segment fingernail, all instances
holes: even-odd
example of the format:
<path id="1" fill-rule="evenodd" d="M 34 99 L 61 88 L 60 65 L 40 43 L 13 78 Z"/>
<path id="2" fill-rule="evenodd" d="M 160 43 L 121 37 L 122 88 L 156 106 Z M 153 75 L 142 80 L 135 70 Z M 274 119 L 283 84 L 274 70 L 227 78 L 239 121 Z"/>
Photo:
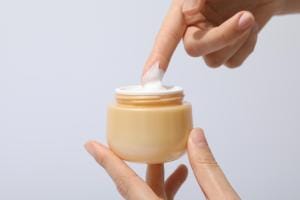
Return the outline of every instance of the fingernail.
<path id="1" fill-rule="evenodd" d="M 96 155 L 96 151 L 94 147 L 95 144 L 93 142 L 89 142 L 84 145 L 84 146 L 88 153 L 91 154 L 94 158 Z"/>
<path id="2" fill-rule="evenodd" d="M 207 146 L 208 144 L 203 132 L 203 130 L 199 129 L 196 129 L 192 130 L 191 134 L 191 138 L 193 143 L 200 148 L 200 147 Z"/>
<path id="3" fill-rule="evenodd" d="M 246 12 L 242 14 L 239 19 L 238 25 L 240 30 L 245 30 L 249 28 L 253 23 L 254 20 L 252 15 L 250 13 Z"/>
<path id="4" fill-rule="evenodd" d="M 199 0 L 185 0 L 183 6 L 183 12 L 191 10 L 197 9 L 197 8 L 199 4 Z"/>

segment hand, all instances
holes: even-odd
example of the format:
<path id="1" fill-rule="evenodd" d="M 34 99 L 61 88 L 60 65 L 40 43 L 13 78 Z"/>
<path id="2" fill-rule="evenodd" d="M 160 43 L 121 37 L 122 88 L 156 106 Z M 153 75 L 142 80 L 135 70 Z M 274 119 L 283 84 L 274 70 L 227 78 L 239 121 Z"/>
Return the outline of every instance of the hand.
<path id="1" fill-rule="evenodd" d="M 190 56 L 196 57 L 203 56 L 206 63 L 212 67 L 218 67 L 224 64 L 230 67 L 236 67 L 241 65 L 254 49 L 257 40 L 257 36 L 259 32 L 270 19 L 272 16 L 281 12 L 284 4 L 288 0 L 173 0 L 170 8 L 165 18 L 160 31 L 157 36 L 153 49 L 145 65 L 143 74 L 155 63 L 159 62 L 160 66 L 163 70 L 167 69 L 170 59 L 180 40 L 183 39 L 184 45 L 187 52 Z"/>
<path id="2" fill-rule="evenodd" d="M 169 200 L 173 199 L 176 193 L 186 178 L 187 176 L 187 168 L 183 165 L 177 168 L 169 178 L 164 182 L 164 172 L 163 165 L 152 165 L 148 166 L 146 178 L 146 183 L 130 168 L 107 148 L 96 142 L 88 142 L 85 146 L 87 150 L 96 160 L 104 168 L 114 181 L 120 193 L 125 199 L 132 200 L 146 200 L 165 199 Z M 224 174 L 216 162 L 211 152 L 204 135 L 203 131 L 200 129 L 194 129 L 191 133 L 188 142 L 187 149 L 189 160 L 195 176 L 199 185 L 207 199 L 213 200 L 226 199 L 234 200 L 236 199 L 240 199 L 238 195 L 231 186 Z"/>
<path id="3" fill-rule="evenodd" d="M 163 164 L 148 165 L 147 169 L 146 178 L 146 183 L 131 169 L 128 166 L 125 162 L 120 159 L 112 152 L 104 146 L 96 142 L 88 142 L 85 146 L 87 150 L 96 160 L 107 172 L 111 177 L 115 183 L 117 188 L 119 192 L 125 199 L 130 200 L 148 200 L 163 199 L 172 200 L 178 190 L 187 177 L 187 169 L 185 165 L 180 165 L 169 177 L 165 182 L 164 179 L 164 168 Z"/>

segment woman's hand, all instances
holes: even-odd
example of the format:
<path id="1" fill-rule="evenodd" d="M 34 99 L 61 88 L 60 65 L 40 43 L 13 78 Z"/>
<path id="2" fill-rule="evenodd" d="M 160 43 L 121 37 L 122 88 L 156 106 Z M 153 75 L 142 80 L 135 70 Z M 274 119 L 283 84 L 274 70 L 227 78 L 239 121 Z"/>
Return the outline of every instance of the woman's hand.
<path id="1" fill-rule="evenodd" d="M 203 56 L 206 63 L 212 67 L 218 67 L 224 64 L 230 67 L 236 67 L 241 65 L 254 49 L 257 40 L 257 36 L 259 32 L 274 14 L 284 13 L 291 8 L 287 8 L 287 1 L 298 2 L 298 11 L 300 6 L 300 1 L 294 0 L 173 0 L 170 8 L 161 27 L 161 29 L 156 38 L 153 49 L 145 65 L 143 75 L 153 64 L 158 62 L 163 71 L 167 69 L 170 59 L 180 40 L 182 39 L 186 50 L 189 55 L 195 57 Z M 283 10 L 285 7 L 286 11 Z"/>
<path id="2" fill-rule="evenodd" d="M 144 200 L 165 199 L 169 200 L 173 199 L 178 190 L 187 177 L 187 168 L 183 165 L 179 166 L 165 182 L 164 177 L 164 169 L 162 164 L 153 165 L 149 165 L 147 169 L 146 181 L 144 181 L 123 161 L 107 148 L 96 142 L 88 142 L 85 146 L 87 150 L 106 171 L 111 177 L 115 183 L 120 193 L 125 199 L 132 200 Z M 202 130 L 200 129 L 194 129 L 191 133 L 188 142 L 187 150 L 190 163 L 198 183 L 207 199 L 217 200 L 222 199 L 240 199 L 238 195 L 233 189 L 215 160 L 210 150 Z"/>
<path id="3" fill-rule="evenodd" d="M 101 144 L 91 141 L 93 142 L 88 142 L 85 146 L 87 150 L 95 159 L 106 171 L 111 177 L 115 183 L 117 188 L 119 192 L 125 199 L 130 200 L 148 200 L 163 199 L 172 200 L 178 190 L 187 177 L 187 169 L 185 165 L 180 165 L 169 177 L 165 182 L 164 177 L 164 168 L 163 164 L 148 165 L 146 175 L 146 181 L 142 180 L 132 169 L 130 169 L 126 163 L 120 159 L 112 152 L 107 148 Z"/>

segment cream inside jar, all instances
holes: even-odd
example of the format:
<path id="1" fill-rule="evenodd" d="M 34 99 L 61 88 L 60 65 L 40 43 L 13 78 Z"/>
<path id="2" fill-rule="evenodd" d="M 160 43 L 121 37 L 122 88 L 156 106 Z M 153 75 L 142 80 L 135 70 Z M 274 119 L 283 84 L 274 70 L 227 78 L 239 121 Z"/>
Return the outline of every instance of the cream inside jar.
<path id="1" fill-rule="evenodd" d="M 170 94 L 183 93 L 183 89 L 181 87 L 175 86 L 166 86 L 162 84 L 162 80 L 164 76 L 164 72 L 163 70 L 159 68 L 159 64 L 157 63 L 152 66 L 142 78 L 142 84 L 140 85 L 134 85 L 122 87 L 116 89 L 116 94 L 129 95 L 150 95 L 148 96 L 155 95 L 166 95 Z"/>

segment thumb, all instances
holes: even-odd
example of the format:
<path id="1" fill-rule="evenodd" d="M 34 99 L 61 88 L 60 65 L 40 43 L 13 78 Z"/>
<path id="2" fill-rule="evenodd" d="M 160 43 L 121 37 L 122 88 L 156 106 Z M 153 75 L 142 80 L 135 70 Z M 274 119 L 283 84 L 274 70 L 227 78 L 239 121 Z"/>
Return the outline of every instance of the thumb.
<path id="1" fill-rule="evenodd" d="M 223 172 L 215 160 L 206 140 L 203 130 L 199 129 L 194 129 L 191 133 L 188 143 L 188 155 L 194 174 L 196 177 L 197 181 L 201 188 L 207 199 L 240 199 L 238 195 L 234 190 L 228 181 Z"/>

